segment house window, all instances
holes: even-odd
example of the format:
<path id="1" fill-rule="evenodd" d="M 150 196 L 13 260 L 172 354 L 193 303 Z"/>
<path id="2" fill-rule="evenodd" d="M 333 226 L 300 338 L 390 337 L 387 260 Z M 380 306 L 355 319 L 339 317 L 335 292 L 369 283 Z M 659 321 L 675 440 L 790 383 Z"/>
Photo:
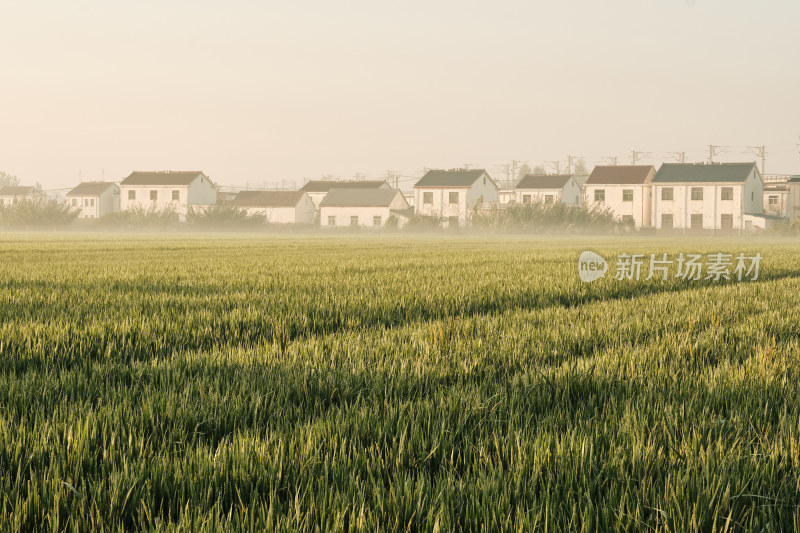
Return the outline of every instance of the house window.
<path id="1" fill-rule="evenodd" d="M 178 202 L 180 199 L 180 191 L 178 190 L 173 190 L 172 193 L 172 201 L 174 202 Z"/>
<path id="2" fill-rule="evenodd" d="M 382 217 L 380 216 L 373 216 L 373 225 L 376 226 L 381 226 L 382 224 Z"/>
<path id="3" fill-rule="evenodd" d="M 336 217 L 334 216 L 328 216 L 327 221 L 329 222 L 327 222 L 329 226 L 335 226 L 336 224 Z"/>
<path id="4" fill-rule="evenodd" d="M 661 189 L 661 200 L 664 201 L 672 201 L 673 199 L 673 188 L 671 187 L 665 187 Z"/>
<path id="5" fill-rule="evenodd" d="M 661 228 L 664 229 L 672 229 L 673 227 L 673 215 L 671 214 L 662 214 L 661 217 Z"/>
<path id="6" fill-rule="evenodd" d="M 768 198 L 768 205 L 772 206 L 776 206 L 778 205 L 778 201 L 779 199 L 777 195 L 769 195 Z"/>
<path id="7" fill-rule="evenodd" d="M 358 225 L 358 216 L 351 216 L 350 219 L 350 225 L 354 226 L 357 225 Z"/>
<path id="8" fill-rule="evenodd" d="M 623 192 L 623 201 L 626 202 L 632 202 L 633 200 L 633 190 L 631 189 L 624 189 Z"/>
<path id="9" fill-rule="evenodd" d="M 694 230 L 699 230 L 703 228 L 703 214 L 692 214 L 690 220 L 690 228 Z"/>
<path id="10" fill-rule="evenodd" d="M 89 199 L 86 199 L 85 197 L 84 202 L 84 207 L 88 207 L 89 205 Z"/>
<path id="11" fill-rule="evenodd" d="M 154 190 L 151 190 L 150 193 L 150 200 L 154 202 L 157 201 L 158 191 Z"/>
<path id="12" fill-rule="evenodd" d="M 95 203 L 94 198 L 90 199 L 90 207 L 94 207 Z"/>
<path id="13" fill-rule="evenodd" d="M 724 230 L 728 230 L 733 229 L 733 214 L 721 214 L 720 219 L 720 227 Z"/>
<path id="14" fill-rule="evenodd" d="M 547 204 L 552 204 L 554 196 L 552 195 L 545 195 L 544 198 L 544 203 Z"/>
<path id="15" fill-rule="evenodd" d="M 701 187 L 692 187 L 691 190 L 691 200 L 697 201 L 702 200 L 703 200 L 703 188 Z"/>
<path id="16" fill-rule="evenodd" d="M 483 180 L 483 185 L 486 185 L 486 178 L 484 175 Z"/>
<path id="17" fill-rule="evenodd" d="M 459 202 L 459 193 L 457 192 L 450 192 L 448 196 L 449 202 L 451 204 L 458 204 Z"/>
<path id="18" fill-rule="evenodd" d="M 424 192 L 423 195 L 423 204 L 433 204 L 433 193 L 431 192 Z"/>
<path id="19" fill-rule="evenodd" d="M 721 200 L 733 200 L 733 187 L 722 187 L 721 190 Z"/>
<path id="20" fill-rule="evenodd" d="M 605 200 L 605 190 L 603 189 L 598 189 L 594 191 L 594 198 L 595 202 L 604 202 Z"/>
<path id="21" fill-rule="evenodd" d="M 530 204 L 531 202 L 531 195 L 527 194 L 529 195 L 523 195 L 523 204 Z"/>
<path id="22" fill-rule="evenodd" d="M 136 191 L 132 190 L 128 191 L 128 200 L 131 201 L 135 201 L 136 199 Z"/>
<path id="23" fill-rule="evenodd" d="M 751 201 L 755 200 L 754 199 L 754 192 L 751 192 Z"/>

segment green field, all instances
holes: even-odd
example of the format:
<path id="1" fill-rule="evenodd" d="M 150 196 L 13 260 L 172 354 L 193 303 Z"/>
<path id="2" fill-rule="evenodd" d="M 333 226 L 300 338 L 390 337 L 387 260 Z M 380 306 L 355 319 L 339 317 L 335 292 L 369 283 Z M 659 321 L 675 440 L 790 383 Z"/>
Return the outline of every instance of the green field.
<path id="1" fill-rule="evenodd" d="M 0 531 L 232 530 L 373 531 L 481 530 L 550 531 L 783 531 L 800 529 L 800 245 L 794 240 L 645 240 L 637 237 L 576 240 L 461 236 L 286 237 L 196 236 L 82 236 L 3 234 L 0 245 Z M 586 285 L 577 278 L 577 257 L 586 248 L 610 257 L 622 252 L 761 252 L 758 282 L 618 281 L 608 278 Z"/>

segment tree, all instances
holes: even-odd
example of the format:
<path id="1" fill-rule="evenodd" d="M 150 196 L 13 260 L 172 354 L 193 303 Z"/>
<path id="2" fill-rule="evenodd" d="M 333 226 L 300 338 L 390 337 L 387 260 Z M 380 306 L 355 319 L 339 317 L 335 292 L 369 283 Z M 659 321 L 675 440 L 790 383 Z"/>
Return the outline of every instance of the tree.
<path id="1" fill-rule="evenodd" d="M 524 177 L 524 176 L 532 173 L 531 169 L 527 163 L 523 163 L 519 169 L 517 177 L 517 179 L 520 179 Z"/>
<path id="2" fill-rule="evenodd" d="M 589 172 L 584 159 L 577 159 L 574 164 L 574 175 L 579 176 L 588 176 Z"/>
<path id="3" fill-rule="evenodd" d="M 0 187 L 7 186 L 15 186 L 19 184 L 19 179 L 15 176 L 10 175 L 5 172 L 0 171 Z"/>
<path id="4" fill-rule="evenodd" d="M 544 166 L 542 165 L 536 165 L 533 169 L 532 173 L 538 175 L 542 175 L 546 174 L 546 170 Z"/>

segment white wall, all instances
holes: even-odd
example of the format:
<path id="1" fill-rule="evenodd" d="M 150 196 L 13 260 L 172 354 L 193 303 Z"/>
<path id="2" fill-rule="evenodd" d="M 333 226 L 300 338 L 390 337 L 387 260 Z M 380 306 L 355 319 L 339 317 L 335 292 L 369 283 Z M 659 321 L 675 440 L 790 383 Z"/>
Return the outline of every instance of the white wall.
<path id="1" fill-rule="evenodd" d="M 139 207 L 145 209 L 163 210 L 174 207 L 176 213 L 183 219 L 190 208 L 196 206 L 211 206 L 216 204 L 216 189 L 207 177 L 199 176 L 190 185 L 120 185 L 121 194 L 120 207 L 123 211 Z M 150 200 L 150 191 L 156 191 L 157 199 L 154 203 Z M 178 191 L 178 200 L 172 201 L 172 191 Z M 135 191 L 136 196 L 135 200 L 129 200 L 130 191 Z"/>
<path id="2" fill-rule="evenodd" d="M 288 207 L 250 207 L 245 209 L 248 214 L 261 217 L 265 222 L 273 224 L 312 224 L 314 221 L 316 210 L 314 205 L 308 194 L 303 194 L 300 200 L 296 206 Z"/>
<path id="3" fill-rule="evenodd" d="M 78 218 L 99 218 L 111 213 L 119 212 L 120 208 L 120 202 L 119 187 L 115 185 L 105 189 L 100 195 L 77 196 L 69 196 L 66 201 L 70 207 L 79 209 Z"/>
<path id="4" fill-rule="evenodd" d="M 650 185 L 634 184 L 590 184 L 584 186 L 583 203 L 588 207 L 604 207 L 610 209 L 615 216 L 621 219 L 627 216 L 632 217 L 636 228 L 651 227 L 652 189 Z M 596 202 L 594 198 L 597 190 L 605 190 L 605 202 Z M 632 201 L 623 201 L 624 190 L 630 190 L 633 194 Z"/>
<path id="5" fill-rule="evenodd" d="M 654 224 L 657 229 L 662 229 L 662 214 L 673 214 L 673 229 L 691 229 L 691 215 L 703 215 L 703 229 L 714 230 L 721 229 L 721 219 L 723 214 L 732 216 L 732 229 L 744 228 L 743 213 L 758 214 L 763 212 L 763 185 L 759 176 L 751 177 L 745 183 L 683 184 L 659 184 L 654 186 Z M 691 191 L 694 187 L 702 189 L 702 200 L 691 200 Z M 733 193 L 732 200 L 722 200 L 722 188 L 730 187 Z M 673 192 L 673 200 L 662 200 L 662 190 L 671 187 Z"/>
<path id="6" fill-rule="evenodd" d="M 415 188 L 415 196 L 414 205 L 416 214 L 423 216 L 431 216 L 441 218 L 445 223 L 449 217 L 458 217 L 460 226 L 468 224 L 471 218 L 471 210 L 476 203 L 499 203 L 499 189 L 487 174 L 485 173 L 476 180 L 471 187 L 421 187 Z M 423 202 L 425 192 L 432 193 L 433 201 L 429 205 Z M 449 197 L 450 192 L 458 194 L 458 203 L 450 203 Z"/>
<path id="7" fill-rule="evenodd" d="M 544 203 L 547 195 L 553 196 L 553 202 L 562 202 L 568 205 L 581 205 L 582 201 L 582 196 L 580 187 L 574 179 L 568 180 L 563 189 L 518 189 L 515 191 L 516 197 L 516 201 L 521 204 L 525 203 L 525 196 L 530 196 L 531 203 L 538 202 Z"/>
<path id="8" fill-rule="evenodd" d="M 360 206 L 356 207 L 344 206 L 320 206 L 320 227 L 347 227 L 351 226 L 351 216 L 358 216 L 358 226 L 363 227 L 376 227 L 373 216 L 380 216 L 381 219 L 379 227 L 383 227 L 390 216 L 392 216 L 391 210 L 401 210 L 408 209 L 409 206 L 402 193 L 398 192 L 389 206 Z M 329 223 L 329 217 L 335 217 L 334 225 Z"/>

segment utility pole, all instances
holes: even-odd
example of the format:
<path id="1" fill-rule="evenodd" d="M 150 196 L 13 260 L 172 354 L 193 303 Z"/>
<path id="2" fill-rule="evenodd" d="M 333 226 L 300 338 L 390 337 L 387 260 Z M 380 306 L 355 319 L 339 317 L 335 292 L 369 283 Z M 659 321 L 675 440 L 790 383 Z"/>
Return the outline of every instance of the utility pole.
<path id="1" fill-rule="evenodd" d="M 397 171 L 387 170 L 387 177 L 386 179 L 387 183 L 391 183 L 392 179 L 394 182 L 394 187 L 395 189 L 399 189 L 399 174 Z"/>
<path id="2" fill-rule="evenodd" d="M 727 151 L 729 147 L 725 146 L 721 146 L 709 145 L 708 150 L 708 163 L 713 165 L 713 158 L 718 155 Z"/>
<path id="3" fill-rule="evenodd" d="M 766 150 L 766 146 L 757 146 L 755 147 L 748 147 L 749 150 L 761 159 L 761 175 L 764 176 L 765 172 L 765 161 L 767 153 Z"/>
<path id="4" fill-rule="evenodd" d="M 606 157 L 602 158 L 602 160 L 608 161 L 611 166 L 617 166 L 618 164 L 618 158 L 617 156 L 614 156 L 610 157 Z"/>
<path id="5" fill-rule="evenodd" d="M 554 168 L 556 175 L 560 175 L 560 167 L 561 169 L 560 161 L 550 161 L 551 166 Z"/>
<path id="6" fill-rule="evenodd" d="M 633 150 L 631 153 L 632 155 L 632 165 L 636 165 L 638 161 L 644 158 L 650 157 L 650 153 Z"/>
<path id="7" fill-rule="evenodd" d="M 685 163 L 686 161 L 686 152 L 669 152 L 668 155 L 673 158 L 680 163 Z"/>
<path id="8" fill-rule="evenodd" d="M 569 155 L 568 154 L 567 158 L 568 168 L 568 172 L 566 172 L 570 175 L 574 174 L 572 172 L 574 161 L 582 158 L 580 157 Z"/>

